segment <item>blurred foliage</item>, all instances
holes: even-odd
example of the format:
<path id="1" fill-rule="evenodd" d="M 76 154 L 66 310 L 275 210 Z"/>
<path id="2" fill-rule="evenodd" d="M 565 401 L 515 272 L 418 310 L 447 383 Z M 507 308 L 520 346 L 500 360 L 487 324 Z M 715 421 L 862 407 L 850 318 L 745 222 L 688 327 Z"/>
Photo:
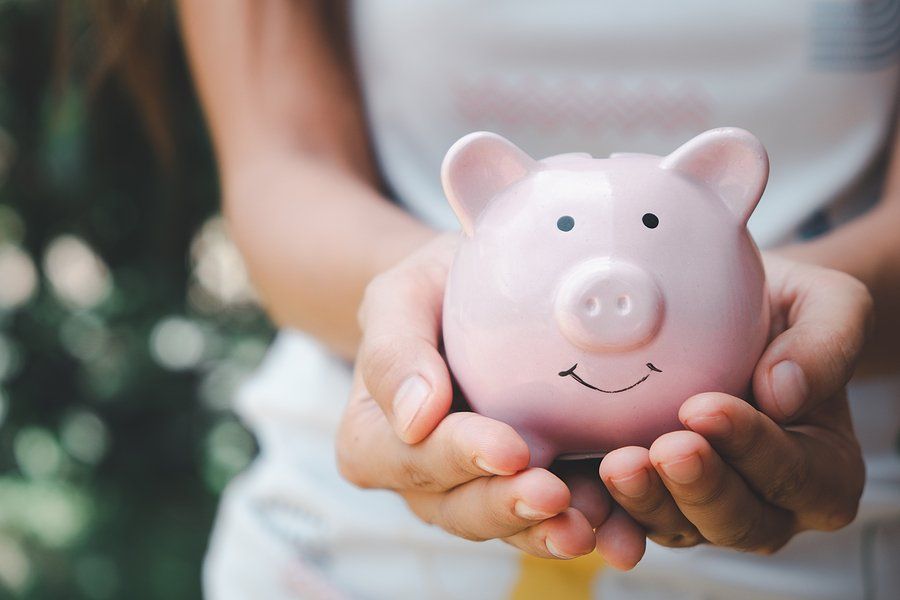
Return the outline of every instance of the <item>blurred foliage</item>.
<path id="1" fill-rule="evenodd" d="M 253 302 L 242 265 L 215 210 L 218 193 L 210 150 L 189 81 L 172 14 L 168 15 L 157 58 L 163 61 L 175 154 L 172 170 L 160 169 L 132 99 L 115 76 L 94 85 L 91 66 L 97 62 L 96 28 L 81 4 L 69 3 L 64 24 L 60 25 L 60 2 L 0 0 L 0 597 L 47 598 L 199 598 L 199 571 L 220 490 L 254 453 L 253 441 L 228 412 L 232 391 L 261 358 L 272 332 Z M 60 55 L 66 56 L 69 69 L 60 71 Z M 61 25 L 70 33 L 60 39 Z"/>

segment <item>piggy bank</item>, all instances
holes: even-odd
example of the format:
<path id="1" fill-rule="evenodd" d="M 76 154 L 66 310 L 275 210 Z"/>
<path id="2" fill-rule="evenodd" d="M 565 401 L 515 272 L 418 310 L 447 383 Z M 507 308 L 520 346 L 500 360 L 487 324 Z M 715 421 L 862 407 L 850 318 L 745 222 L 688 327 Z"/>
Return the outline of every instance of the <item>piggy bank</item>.
<path id="1" fill-rule="evenodd" d="M 768 181 L 768 158 L 759 140 L 744 130 L 724 127 L 701 134 L 667 156 L 627 153 L 598 159 L 578 152 L 536 160 L 499 135 L 479 131 L 462 138 L 450 149 L 441 168 L 445 195 L 462 225 L 462 238 L 450 271 L 444 300 L 443 331 L 446 358 L 454 377 L 473 410 L 513 426 L 529 446 L 532 466 L 546 467 L 556 459 L 594 457 L 626 445 L 648 446 L 661 434 L 682 428 L 677 416 L 680 405 L 692 395 L 713 390 L 746 397 L 753 370 L 767 342 L 770 317 L 761 255 L 745 226 Z"/>

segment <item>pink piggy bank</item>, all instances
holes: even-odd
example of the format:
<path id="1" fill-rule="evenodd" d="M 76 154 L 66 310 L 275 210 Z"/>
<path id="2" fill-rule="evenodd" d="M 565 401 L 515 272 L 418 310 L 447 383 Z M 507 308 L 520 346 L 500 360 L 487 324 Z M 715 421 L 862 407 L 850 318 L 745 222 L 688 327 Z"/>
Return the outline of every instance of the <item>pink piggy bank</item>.
<path id="1" fill-rule="evenodd" d="M 705 132 L 664 157 L 641 154 L 616 154 L 600 160 L 585 154 L 564 154 L 536 161 L 503 137 L 483 131 L 465 136 L 450 149 L 443 163 L 442 179 L 445 192 L 464 233 L 449 275 L 444 303 L 443 332 L 447 363 L 474 411 L 512 425 L 529 445 L 532 466 L 546 467 L 555 459 L 598 456 L 625 445 L 647 446 L 661 434 L 682 428 L 676 413 L 687 397 L 710 390 L 745 396 L 756 363 L 767 343 L 769 310 L 761 256 L 745 225 L 768 181 L 768 157 L 760 142 L 746 130 L 723 128 Z"/>

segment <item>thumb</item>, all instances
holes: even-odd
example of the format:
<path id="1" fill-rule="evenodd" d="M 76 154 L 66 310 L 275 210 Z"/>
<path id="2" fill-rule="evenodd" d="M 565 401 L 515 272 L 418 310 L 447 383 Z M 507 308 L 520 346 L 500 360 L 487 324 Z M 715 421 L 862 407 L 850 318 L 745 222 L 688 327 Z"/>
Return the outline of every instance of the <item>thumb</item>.
<path id="1" fill-rule="evenodd" d="M 366 389 L 380 407 L 400 438 L 409 444 L 421 442 L 447 414 L 451 406 L 453 391 L 449 371 L 438 349 L 440 337 L 443 293 L 447 264 L 442 261 L 427 260 L 424 264 L 413 263 L 388 272 L 374 279 L 367 288 L 360 312 L 363 337 L 357 358 L 357 367 Z"/>
<path id="2" fill-rule="evenodd" d="M 779 260 L 767 261 L 775 319 L 781 319 L 788 327 L 772 341 L 757 365 L 753 380 L 754 395 L 761 411 L 777 422 L 791 422 L 809 412 L 844 388 L 852 375 L 872 317 L 872 298 L 864 285 L 849 275 L 828 269 Z"/>

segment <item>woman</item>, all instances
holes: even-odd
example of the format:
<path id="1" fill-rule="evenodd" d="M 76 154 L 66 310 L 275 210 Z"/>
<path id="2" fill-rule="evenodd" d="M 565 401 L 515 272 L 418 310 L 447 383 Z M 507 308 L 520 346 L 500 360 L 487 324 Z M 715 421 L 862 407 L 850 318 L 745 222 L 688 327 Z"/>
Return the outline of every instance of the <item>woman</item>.
<path id="1" fill-rule="evenodd" d="M 900 160 L 880 190 L 898 86 L 896 2 L 832 1 L 721 3 L 541 2 L 533 3 L 369 0 L 342 4 L 277 0 L 233 2 L 210 11 L 199 1 L 181 0 L 182 22 L 191 62 L 218 156 L 227 216 L 268 311 L 284 331 L 237 406 L 260 440 L 261 454 L 253 468 L 234 482 L 224 498 L 204 573 L 210 597 L 501 597 L 535 594 L 585 598 L 597 588 L 614 597 L 851 597 L 888 589 L 900 502 L 897 461 L 886 441 L 899 429 L 897 397 L 875 386 L 866 391 L 859 432 L 878 477 L 870 477 L 861 520 L 839 533 L 794 535 L 805 530 L 835 530 L 854 520 L 863 483 L 862 462 L 843 390 L 862 346 L 873 295 L 879 326 L 866 360 L 873 368 L 895 359 L 898 319 L 889 308 L 898 298 Z M 435 233 L 455 225 L 437 184 L 439 159 L 454 140 L 473 129 L 495 129 L 538 157 L 577 149 L 600 157 L 623 149 L 665 154 L 698 132 L 717 125 L 743 126 L 760 136 L 772 155 L 773 178 L 750 228 L 768 253 L 766 263 L 777 327 L 753 379 L 759 410 L 719 393 L 688 399 L 679 413 L 688 430 L 661 437 L 650 449 L 626 448 L 606 456 L 599 473 L 529 470 L 521 441 L 509 428 L 479 416 L 448 413 L 452 388 L 438 349 L 438 313 L 454 236 Z M 612 566 L 628 569 L 643 556 L 645 535 L 665 546 L 705 546 L 676 552 L 653 544 L 635 573 L 620 576 L 582 559 L 555 567 L 525 556 L 571 558 L 598 550 Z M 734 553 L 716 546 L 770 553 L 791 544 L 770 558 Z M 338 468 L 357 485 L 394 491 L 358 491 L 338 477 Z M 457 538 L 505 540 L 476 545 Z M 352 386 L 350 362 L 358 354 Z"/>

